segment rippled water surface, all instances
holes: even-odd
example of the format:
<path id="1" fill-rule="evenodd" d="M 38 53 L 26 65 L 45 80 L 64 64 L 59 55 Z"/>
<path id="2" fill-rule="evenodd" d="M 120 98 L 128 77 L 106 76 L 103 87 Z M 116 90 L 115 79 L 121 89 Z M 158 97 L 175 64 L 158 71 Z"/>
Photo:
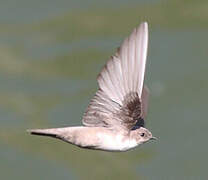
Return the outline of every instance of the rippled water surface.
<path id="1" fill-rule="evenodd" d="M 127 2 L 122 0 L 110 1 L 69 1 L 65 0 L 57 1 L 8 0 L 1 2 L 0 11 L 0 169 L 1 179 L 28 179 L 32 180 L 43 179 L 90 179 L 146 179 L 169 179 L 207 179 L 207 159 L 208 145 L 207 141 L 208 133 L 207 107 L 208 77 L 208 3 L 204 1 L 163 1 L 157 0 L 146 1 L 142 0 L 138 1 L 132 0 Z M 151 92 L 149 114 L 147 120 L 147 126 L 159 140 L 155 142 L 148 143 L 132 151 L 121 153 L 114 153 L 84 150 L 54 139 L 30 136 L 24 131 L 28 128 L 40 128 L 69 126 L 81 124 L 81 119 L 86 107 L 97 88 L 96 77 L 108 58 L 113 54 L 122 41 L 136 25 L 145 20 L 149 22 L 150 38 L 146 78 L 146 83 L 149 87 Z"/>

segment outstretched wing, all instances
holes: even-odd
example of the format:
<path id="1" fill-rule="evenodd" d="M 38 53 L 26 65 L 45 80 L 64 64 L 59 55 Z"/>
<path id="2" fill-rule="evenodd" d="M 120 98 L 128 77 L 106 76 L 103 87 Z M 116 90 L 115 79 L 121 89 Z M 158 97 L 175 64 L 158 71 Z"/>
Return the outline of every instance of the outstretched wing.
<path id="1" fill-rule="evenodd" d="M 116 128 L 120 127 L 130 129 L 137 123 L 145 117 L 147 110 L 148 90 L 144 85 L 143 89 L 147 51 L 148 39 L 148 26 L 146 22 L 143 22 L 139 27 L 134 29 L 130 36 L 126 38 L 114 56 L 111 57 L 106 64 L 97 78 L 99 86 L 99 90 L 96 92 L 95 96 L 91 101 L 84 116 L 82 121 L 85 126 L 102 126 L 107 127 Z"/>

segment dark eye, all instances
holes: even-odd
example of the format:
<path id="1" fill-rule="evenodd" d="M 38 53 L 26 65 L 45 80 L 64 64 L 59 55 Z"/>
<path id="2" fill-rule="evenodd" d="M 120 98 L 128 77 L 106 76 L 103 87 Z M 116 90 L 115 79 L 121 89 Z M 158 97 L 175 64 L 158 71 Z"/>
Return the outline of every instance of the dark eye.
<path id="1" fill-rule="evenodd" d="M 141 135 L 139 136 L 144 137 L 145 133 L 141 133 Z"/>

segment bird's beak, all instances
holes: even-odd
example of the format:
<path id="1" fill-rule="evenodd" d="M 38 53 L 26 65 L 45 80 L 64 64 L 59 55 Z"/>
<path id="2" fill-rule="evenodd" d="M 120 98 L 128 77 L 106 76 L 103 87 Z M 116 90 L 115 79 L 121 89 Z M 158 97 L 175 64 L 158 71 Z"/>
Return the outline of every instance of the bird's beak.
<path id="1" fill-rule="evenodd" d="M 159 139 L 155 137 L 151 137 L 150 140 L 157 140 Z"/>

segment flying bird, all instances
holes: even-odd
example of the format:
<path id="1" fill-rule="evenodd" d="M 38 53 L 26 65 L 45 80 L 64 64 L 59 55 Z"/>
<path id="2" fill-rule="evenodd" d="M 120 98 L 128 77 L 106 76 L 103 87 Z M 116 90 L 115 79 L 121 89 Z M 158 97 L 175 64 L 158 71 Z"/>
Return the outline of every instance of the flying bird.
<path id="1" fill-rule="evenodd" d="M 145 119 L 147 114 L 149 93 L 148 87 L 144 85 L 145 70 L 148 44 L 148 26 L 147 22 L 143 22 L 139 27 L 135 28 L 131 34 L 123 42 L 115 54 L 107 62 L 101 71 L 97 78 L 99 87 L 95 95 L 92 99 L 82 119 L 83 126 L 43 129 L 36 129 L 26 130 L 32 134 L 52 137 L 57 138 L 82 148 L 109 151 L 126 151 L 136 147 L 150 140 L 156 139 L 149 130 L 145 128 Z"/>

